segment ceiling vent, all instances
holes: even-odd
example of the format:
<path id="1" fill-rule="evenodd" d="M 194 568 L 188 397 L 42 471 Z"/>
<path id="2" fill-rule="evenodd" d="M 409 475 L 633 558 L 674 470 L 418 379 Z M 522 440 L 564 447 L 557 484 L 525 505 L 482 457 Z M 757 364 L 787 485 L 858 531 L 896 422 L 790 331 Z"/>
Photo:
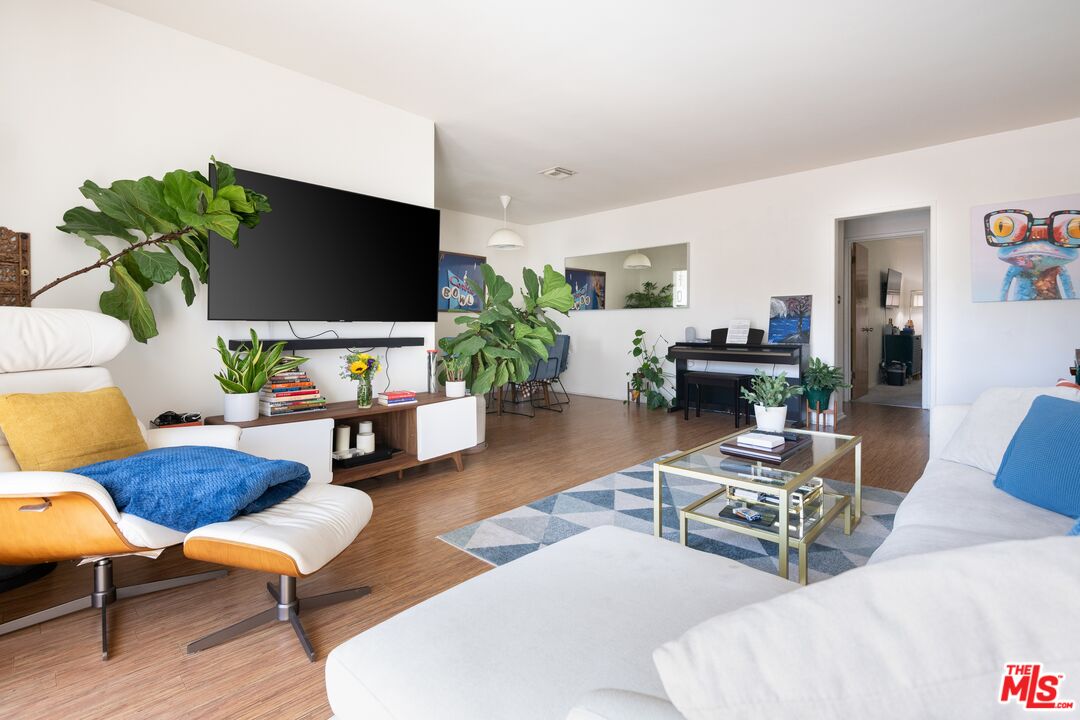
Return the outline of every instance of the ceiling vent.
<path id="1" fill-rule="evenodd" d="M 559 166 L 555 166 L 539 171 L 539 173 L 552 178 L 559 179 L 565 179 L 577 174 L 575 171 Z"/>

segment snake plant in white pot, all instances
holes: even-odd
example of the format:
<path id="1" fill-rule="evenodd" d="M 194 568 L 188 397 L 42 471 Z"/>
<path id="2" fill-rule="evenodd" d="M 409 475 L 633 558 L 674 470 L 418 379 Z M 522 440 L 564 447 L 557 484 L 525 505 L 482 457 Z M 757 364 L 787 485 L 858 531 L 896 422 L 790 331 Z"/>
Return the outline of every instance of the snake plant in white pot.
<path id="1" fill-rule="evenodd" d="M 231 353 L 222 337 L 217 337 L 217 347 L 223 366 L 222 371 L 214 375 L 225 394 L 224 417 L 225 422 L 244 422 L 257 419 L 259 415 L 259 393 L 270 377 L 276 374 L 293 371 L 308 359 L 282 355 L 286 342 L 278 342 L 265 350 L 254 329 L 250 330 L 251 346 L 242 345 Z"/>
<path id="2" fill-rule="evenodd" d="M 803 392 L 802 386 L 788 384 L 785 371 L 776 376 L 768 375 L 758 369 L 752 379 L 750 388 L 741 388 L 742 397 L 754 405 L 757 426 L 760 430 L 770 432 L 783 432 L 787 414 L 786 400 Z"/>

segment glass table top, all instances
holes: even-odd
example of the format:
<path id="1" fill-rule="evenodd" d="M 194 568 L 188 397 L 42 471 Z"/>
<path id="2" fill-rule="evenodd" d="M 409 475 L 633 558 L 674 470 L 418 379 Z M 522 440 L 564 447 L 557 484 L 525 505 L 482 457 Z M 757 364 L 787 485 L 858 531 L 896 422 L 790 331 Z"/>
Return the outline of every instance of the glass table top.
<path id="1" fill-rule="evenodd" d="M 725 452 L 720 445 L 733 442 L 739 433 L 721 439 L 709 444 L 658 463 L 665 469 L 696 471 L 714 477 L 721 482 L 726 479 L 747 481 L 767 485 L 782 486 L 791 482 L 800 475 L 812 469 L 815 473 L 827 467 L 847 453 L 859 439 L 853 436 L 795 431 L 800 436 L 811 439 L 808 445 L 780 463 L 766 462 Z M 753 428 L 742 432 L 753 432 Z"/>

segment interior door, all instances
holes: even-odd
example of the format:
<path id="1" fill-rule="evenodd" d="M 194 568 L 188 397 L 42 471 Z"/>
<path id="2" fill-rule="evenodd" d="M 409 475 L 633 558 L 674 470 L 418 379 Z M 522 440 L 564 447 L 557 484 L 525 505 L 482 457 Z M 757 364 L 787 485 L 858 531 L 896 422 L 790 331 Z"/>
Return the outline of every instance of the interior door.
<path id="1" fill-rule="evenodd" d="M 869 341 L 873 328 L 868 325 L 869 321 L 870 293 L 868 271 L 868 249 L 859 243 L 852 243 L 851 270 L 851 290 L 850 294 L 852 311 L 851 324 L 851 336 L 852 400 L 868 393 L 869 385 Z"/>

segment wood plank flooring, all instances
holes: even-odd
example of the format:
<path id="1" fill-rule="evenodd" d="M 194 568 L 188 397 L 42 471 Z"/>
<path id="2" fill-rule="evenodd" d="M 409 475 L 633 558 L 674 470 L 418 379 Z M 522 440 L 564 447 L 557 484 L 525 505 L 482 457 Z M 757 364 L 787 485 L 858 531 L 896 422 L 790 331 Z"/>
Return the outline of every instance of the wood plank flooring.
<path id="1" fill-rule="evenodd" d="M 189 657 L 186 643 L 270 606 L 263 574 L 233 569 L 227 578 L 125 601 L 111 608 L 112 659 L 100 661 L 98 615 L 90 610 L 0 637 L 0 718 L 128 718 L 274 718 L 324 720 L 331 716 L 323 685 L 323 660 L 334 646 L 410 606 L 489 569 L 488 565 L 436 539 L 440 534 L 675 449 L 687 449 L 732 431 L 731 416 L 707 414 L 684 422 L 681 416 L 605 400 L 575 396 L 562 415 L 538 410 L 536 418 L 488 416 L 489 450 L 466 457 L 464 472 L 456 473 L 452 460 L 408 471 L 402 481 L 392 477 L 364 481 L 356 485 L 373 496 L 374 518 L 354 544 L 321 572 L 299 583 L 300 597 L 358 585 L 373 584 L 373 593 L 364 599 L 304 614 L 304 622 L 320 660 L 309 664 L 288 624 L 271 625 L 222 646 Z M 848 405 L 839 430 L 864 436 L 864 483 L 906 491 L 920 475 L 927 458 L 927 413 L 921 410 L 860 404 Z M 0 618 L 8 620 L 88 593 L 89 568 L 66 563 L 43 580 L 0 596 Z M 115 562 L 118 586 L 213 569 L 209 564 L 187 561 L 175 547 L 155 561 L 122 557 Z M 841 479 L 853 478 L 851 461 L 829 474 Z"/>

